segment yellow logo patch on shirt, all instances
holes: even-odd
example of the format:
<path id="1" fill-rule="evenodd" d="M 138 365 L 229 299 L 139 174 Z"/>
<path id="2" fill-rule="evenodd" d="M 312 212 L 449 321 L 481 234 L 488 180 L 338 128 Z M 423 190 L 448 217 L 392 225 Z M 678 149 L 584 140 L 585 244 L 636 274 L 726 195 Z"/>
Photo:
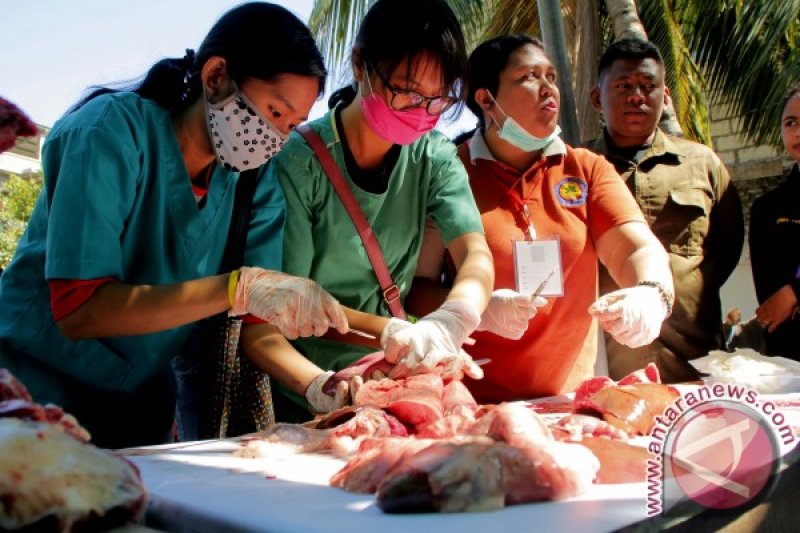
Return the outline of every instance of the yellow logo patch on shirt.
<path id="1" fill-rule="evenodd" d="M 559 203 L 567 207 L 576 207 L 586 204 L 588 187 L 585 181 L 577 177 L 566 177 L 555 185 L 554 192 Z"/>

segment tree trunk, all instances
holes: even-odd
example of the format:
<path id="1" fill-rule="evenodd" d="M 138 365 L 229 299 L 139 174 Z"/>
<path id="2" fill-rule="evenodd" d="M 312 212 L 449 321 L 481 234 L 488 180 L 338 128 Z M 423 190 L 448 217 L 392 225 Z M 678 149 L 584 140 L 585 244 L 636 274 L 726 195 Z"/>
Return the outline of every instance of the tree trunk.
<path id="1" fill-rule="evenodd" d="M 602 38 L 600 30 L 600 22 L 597 3 L 593 1 L 579 0 L 567 0 L 564 4 L 566 10 L 574 15 L 569 18 L 565 17 L 565 21 L 572 22 L 565 25 L 566 41 L 571 44 L 568 48 L 574 81 L 578 120 L 581 141 L 597 138 L 601 132 L 600 115 L 591 103 L 590 96 L 591 90 L 597 85 L 597 62 L 602 52 Z"/>
<path id="2" fill-rule="evenodd" d="M 625 38 L 635 38 L 649 40 L 644 27 L 639 18 L 635 0 L 605 0 L 606 6 L 612 22 L 615 41 Z M 677 116 L 671 98 L 667 98 L 667 102 L 662 112 L 659 127 L 668 134 L 679 136 L 683 136 L 682 128 L 677 120 Z"/>
<path id="3" fill-rule="evenodd" d="M 619 40 L 625 38 L 637 38 L 647 40 L 647 33 L 639 18 L 635 0 L 605 0 L 607 9 L 612 22 L 615 40 Z"/>
<path id="4" fill-rule="evenodd" d="M 580 145 L 581 137 L 577 115 L 577 106 L 573 89 L 571 68 L 568 57 L 560 0 L 537 0 L 540 22 L 541 33 L 545 48 L 558 73 L 557 81 L 561 97 L 560 123 L 563 131 L 562 138 L 569 144 L 575 146 Z"/>

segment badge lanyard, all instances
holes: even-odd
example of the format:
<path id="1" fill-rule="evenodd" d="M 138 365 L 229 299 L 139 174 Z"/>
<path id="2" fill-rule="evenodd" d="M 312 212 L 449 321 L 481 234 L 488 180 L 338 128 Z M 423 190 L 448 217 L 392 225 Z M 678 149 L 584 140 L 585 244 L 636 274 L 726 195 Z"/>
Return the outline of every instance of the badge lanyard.
<path id="1" fill-rule="evenodd" d="M 520 205 L 524 221 L 527 225 L 528 236 L 528 240 L 533 241 L 537 240 L 537 235 L 531 214 L 528 205 L 528 201 L 533 195 L 536 189 L 535 184 L 527 198 L 524 194 L 524 178 L 520 177 L 518 181 L 520 188 L 520 192 L 516 193 L 516 183 L 509 188 L 509 193 L 516 204 Z"/>
<path id="2" fill-rule="evenodd" d="M 539 241 L 528 203 L 535 192 L 539 180 L 544 180 L 544 170 L 541 169 L 533 181 L 533 188 L 526 198 L 524 191 L 524 177 L 518 180 L 520 187 L 518 192 L 515 183 L 508 189 L 510 196 L 521 212 L 527 228 L 527 240 L 512 240 L 516 285 L 517 291 L 525 293 L 541 292 L 542 296 L 560 296 L 564 295 L 562 266 L 560 248 L 560 239 L 556 237 Z"/>

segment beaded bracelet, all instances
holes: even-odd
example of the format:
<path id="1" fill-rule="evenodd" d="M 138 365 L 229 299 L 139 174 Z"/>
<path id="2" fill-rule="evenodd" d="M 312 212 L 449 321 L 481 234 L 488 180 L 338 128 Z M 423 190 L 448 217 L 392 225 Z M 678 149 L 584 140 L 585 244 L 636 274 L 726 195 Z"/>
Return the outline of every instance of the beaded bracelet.
<path id="1" fill-rule="evenodd" d="M 663 284 L 657 281 L 644 280 L 637 283 L 637 286 L 646 286 L 654 288 L 658 291 L 666 307 L 666 315 L 668 318 L 671 314 L 673 309 L 674 296 L 672 292 L 665 288 Z"/>

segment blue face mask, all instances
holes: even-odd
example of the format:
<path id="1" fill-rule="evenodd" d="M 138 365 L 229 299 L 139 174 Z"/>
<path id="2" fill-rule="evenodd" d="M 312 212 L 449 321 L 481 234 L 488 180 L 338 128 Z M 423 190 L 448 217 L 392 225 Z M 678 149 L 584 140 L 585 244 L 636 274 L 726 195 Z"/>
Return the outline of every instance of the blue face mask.
<path id="1" fill-rule="evenodd" d="M 554 131 L 546 138 L 540 138 L 535 136 L 530 133 L 511 117 L 505 113 L 494 98 L 492 97 L 499 110 L 506 116 L 506 120 L 499 128 L 499 137 L 503 140 L 525 152 L 533 152 L 542 150 L 549 146 L 552 142 L 561 132 L 561 128 L 557 125 Z M 499 127 L 499 124 L 496 119 L 492 118 Z"/>

